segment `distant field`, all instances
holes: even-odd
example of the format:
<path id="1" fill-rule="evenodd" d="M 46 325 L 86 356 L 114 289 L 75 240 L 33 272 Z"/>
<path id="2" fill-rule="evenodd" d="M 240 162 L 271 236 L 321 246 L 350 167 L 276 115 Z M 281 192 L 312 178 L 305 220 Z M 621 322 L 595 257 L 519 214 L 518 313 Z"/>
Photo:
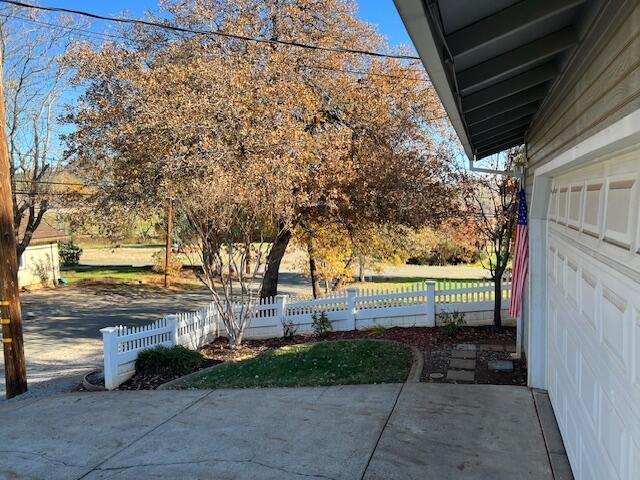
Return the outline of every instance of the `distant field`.
<path id="1" fill-rule="evenodd" d="M 80 259 L 82 266 L 72 271 L 63 271 L 63 276 L 73 283 L 80 280 L 91 281 L 100 281 L 104 279 L 110 282 L 161 284 L 163 276 L 151 271 L 150 267 L 153 263 L 153 255 L 162 249 L 162 245 L 126 245 L 115 248 L 93 245 L 83 245 L 84 250 Z M 449 266 L 393 265 L 389 264 L 377 269 L 373 272 L 367 272 L 367 282 L 357 282 L 350 285 L 359 288 L 364 288 L 385 290 L 398 288 L 421 282 L 427 279 L 436 279 L 442 284 L 446 279 L 458 281 L 487 278 L 489 273 L 483 268 L 476 266 Z M 288 251 L 281 265 L 281 292 L 298 295 L 311 295 L 310 281 L 303 275 L 303 269 L 306 263 L 304 251 Z M 197 264 L 197 258 L 182 257 L 183 265 Z M 184 282 L 198 284 L 197 278 Z"/>
<path id="2" fill-rule="evenodd" d="M 134 285 L 141 284 L 148 286 L 162 286 L 164 282 L 164 275 L 153 272 L 150 267 L 122 266 L 93 266 L 81 265 L 76 267 L 61 269 L 61 275 L 68 283 L 72 284 L 80 282 L 96 282 L 112 284 L 130 284 Z M 201 287 L 201 283 L 191 271 L 184 270 L 180 276 L 171 278 L 171 282 L 174 287 L 191 288 Z"/>

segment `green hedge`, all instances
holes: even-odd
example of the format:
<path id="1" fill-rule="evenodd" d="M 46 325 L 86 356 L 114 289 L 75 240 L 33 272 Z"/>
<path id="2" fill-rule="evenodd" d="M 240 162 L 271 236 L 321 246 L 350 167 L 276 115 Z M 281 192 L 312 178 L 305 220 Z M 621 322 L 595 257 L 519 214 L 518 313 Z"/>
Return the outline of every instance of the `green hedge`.
<path id="1" fill-rule="evenodd" d="M 182 346 L 167 347 L 161 346 L 142 351 L 138 356 L 136 363 L 136 372 L 145 375 L 172 375 L 181 376 L 192 372 L 202 362 L 202 354 L 197 351 L 190 350 Z"/>

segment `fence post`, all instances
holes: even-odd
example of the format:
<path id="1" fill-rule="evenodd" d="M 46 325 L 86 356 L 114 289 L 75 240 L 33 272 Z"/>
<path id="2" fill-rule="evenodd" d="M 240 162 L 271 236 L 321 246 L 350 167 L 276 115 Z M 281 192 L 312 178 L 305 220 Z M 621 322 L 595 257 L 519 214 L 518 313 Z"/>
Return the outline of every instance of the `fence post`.
<path id="1" fill-rule="evenodd" d="M 275 315 L 282 325 L 284 325 L 286 321 L 286 311 L 287 295 L 283 294 L 279 294 L 275 296 Z"/>
<path id="2" fill-rule="evenodd" d="M 427 291 L 427 326 L 435 327 L 436 323 L 436 299 L 435 292 L 436 282 L 431 280 L 425 282 Z"/>
<path id="3" fill-rule="evenodd" d="M 356 296 L 358 292 L 358 288 L 347 288 L 347 317 L 348 323 L 352 324 L 354 330 L 357 330 L 356 317 Z"/>
<path id="4" fill-rule="evenodd" d="M 174 314 L 165 316 L 170 333 L 170 345 L 174 346 L 178 345 L 178 315 Z"/>
<path id="5" fill-rule="evenodd" d="M 115 326 L 99 329 L 103 336 L 104 373 L 105 389 L 112 390 L 118 387 L 118 372 L 117 355 L 118 351 L 117 334 L 118 330 Z"/>

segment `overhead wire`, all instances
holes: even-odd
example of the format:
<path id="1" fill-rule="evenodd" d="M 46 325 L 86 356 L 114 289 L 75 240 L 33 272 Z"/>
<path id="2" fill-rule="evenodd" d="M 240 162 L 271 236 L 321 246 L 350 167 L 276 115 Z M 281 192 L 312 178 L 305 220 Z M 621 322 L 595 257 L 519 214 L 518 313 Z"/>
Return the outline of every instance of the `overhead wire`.
<path id="1" fill-rule="evenodd" d="M 147 20 L 108 16 L 82 10 L 71 9 L 60 7 L 50 7 L 32 4 L 11 0 L 0 0 L 1 3 L 7 4 L 29 9 L 52 12 L 71 14 L 104 21 L 145 26 L 185 33 L 189 33 L 211 37 L 216 36 L 255 43 L 275 44 L 292 47 L 348 54 L 364 55 L 381 58 L 388 58 L 404 60 L 420 60 L 419 56 L 396 54 L 387 54 L 368 50 L 316 45 L 294 40 L 284 40 L 263 38 L 225 32 L 218 30 L 201 30 Z"/>
<path id="2" fill-rule="evenodd" d="M 109 40 L 114 40 L 131 41 L 131 39 L 122 35 L 117 35 L 98 32 L 84 28 L 53 24 L 53 23 L 36 20 L 16 14 L 4 14 L 0 13 L 0 17 L 7 18 L 16 18 L 20 20 L 51 28 L 73 32 L 77 36 L 96 40 L 100 39 Z M 389 73 L 379 73 L 375 72 L 316 65 L 300 64 L 295 65 L 288 63 L 290 65 L 313 69 L 338 72 L 357 75 L 383 77 L 411 81 L 430 83 L 430 79 Z M 416 74 L 420 74 L 420 71 L 410 70 Z M 248 61 L 253 61 L 246 58 L 243 58 Z"/>

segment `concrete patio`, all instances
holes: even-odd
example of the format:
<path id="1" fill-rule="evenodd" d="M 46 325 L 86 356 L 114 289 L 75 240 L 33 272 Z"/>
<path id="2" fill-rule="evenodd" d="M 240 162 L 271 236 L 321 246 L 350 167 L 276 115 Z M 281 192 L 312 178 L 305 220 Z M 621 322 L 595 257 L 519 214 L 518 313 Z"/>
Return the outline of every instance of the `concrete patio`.
<path id="1" fill-rule="evenodd" d="M 133 479 L 152 478 L 296 479 L 300 478 L 339 479 L 553 479 L 552 471 L 532 392 L 522 387 L 414 383 L 402 385 L 376 385 L 283 389 L 77 393 L 31 400 L 6 402 L 0 405 L 1 436 L 0 449 L 0 478 L 92 479 L 105 478 Z"/>

